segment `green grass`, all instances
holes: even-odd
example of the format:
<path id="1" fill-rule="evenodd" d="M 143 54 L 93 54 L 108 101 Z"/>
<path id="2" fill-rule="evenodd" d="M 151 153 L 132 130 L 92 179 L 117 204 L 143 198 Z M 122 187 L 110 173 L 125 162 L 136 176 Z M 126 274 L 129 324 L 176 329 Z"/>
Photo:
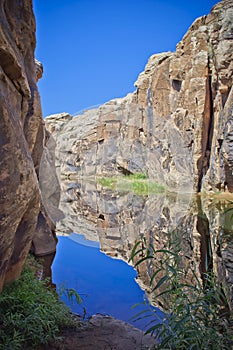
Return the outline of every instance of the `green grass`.
<path id="1" fill-rule="evenodd" d="M 104 187 L 114 190 L 123 191 L 127 192 L 130 191 L 136 194 L 136 195 L 140 195 L 144 196 L 150 194 L 155 194 L 164 193 L 166 188 L 162 185 L 152 181 L 148 179 L 147 175 L 143 173 L 137 173 L 128 176 L 108 177 L 97 178 L 97 182 L 101 184 Z"/>
<path id="2" fill-rule="evenodd" d="M 102 178 L 98 178 L 97 181 L 100 184 L 104 187 L 111 188 L 113 189 L 115 186 L 117 182 L 117 178 L 107 177 L 100 177 Z"/>
<path id="3" fill-rule="evenodd" d="M 63 303 L 59 301 L 56 292 L 46 286 L 47 281 L 38 280 L 33 270 L 27 266 L 24 269 L 20 278 L 6 287 L 4 289 L 0 295 L 0 350 L 34 349 L 40 344 L 46 344 L 59 338 L 60 330 L 65 327 L 76 327 L 77 323 L 72 318 L 69 308 Z"/>
<path id="4" fill-rule="evenodd" d="M 148 179 L 148 178 L 147 174 L 143 173 L 134 173 L 136 174 L 132 174 L 128 176 L 129 179 L 134 180 L 143 180 Z"/>

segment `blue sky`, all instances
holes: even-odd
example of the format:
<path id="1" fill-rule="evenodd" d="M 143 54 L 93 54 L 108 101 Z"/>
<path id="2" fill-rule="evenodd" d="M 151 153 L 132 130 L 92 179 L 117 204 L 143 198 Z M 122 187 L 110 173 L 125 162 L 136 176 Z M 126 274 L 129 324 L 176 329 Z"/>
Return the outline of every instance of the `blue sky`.
<path id="1" fill-rule="evenodd" d="M 213 6 L 217 1 L 211 0 L 101 0 L 33 0 L 34 10 L 37 23 L 37 41 L 36 56 L 44 65 L 44 74 L 39 83 L 43 112 L 44 116 L 65 111 L 73 114 L 94 105 L 103 103 L 113 98 L 122 97 L 134 90 L 134 84 L 138 75 L 143 69 L 148 59 L 152 54 L 165 51 L 174 51 L 176 46 L 194 20 L 201 15 L 208 14 Z"/>

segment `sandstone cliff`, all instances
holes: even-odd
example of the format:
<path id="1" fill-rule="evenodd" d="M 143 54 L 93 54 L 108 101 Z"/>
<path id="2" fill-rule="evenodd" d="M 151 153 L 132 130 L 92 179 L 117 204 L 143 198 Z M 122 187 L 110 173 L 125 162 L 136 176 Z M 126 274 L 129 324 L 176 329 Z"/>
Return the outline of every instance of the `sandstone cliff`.
<path id="1" fill-rule="evenodd" d="M 152 56 L 135 84 L 136 91 L 121 99 L 115 99 L 95 109 L 88 110 L 73 118 L 66 113 L 46 117 L 46 123 L 56 140 L 57 173 L 61 178 L 74 179 L 73 183 L 62 183 L 64 190 L 60 207 L 67 215 L 58 228 L 63 233 L 77 232 L 85 235 L 87 239 L 100 241 L 101 249 L 109 255 L 118 257 L 128 260 L 134 241 L 140 237 L 145 237 L 158 249 L 167 245 L 169 233 L 176 228 L 186 266 L 192 262 L 198 275 L 202 278 L 208 269 L 213 269 L 225 286 L 229 287 L 229 297 L 232 303 L 233 274 L 232 269 L 232 225 L 224 211 L 233 206 L 217 200 L 217 207 L 213 206 L 213 199 L 202 197 L 192 198 L 191 193 L 200 192 L 233 192 L 233 90 L 232 86 L 233 72 L 233 1 L 225 0 L 214 6 L 209 15 L 197 19 L 191 26 L 177 47 L 176 52 L 160 53 Z M 127 175 L 134 172 L 147 173 L 148 177 L 164 185 L 168 189 L 169 195 L 138 197 L 133 194 L 113 192 L 99 187 L 98 183 L 92 181 L 95 176 L 108 176 L 122 173 Z M 139 276 L 144 286 L 148 283 L 148 267 L 142 264 L 139 268 Z"/>
<path id="2" fill-rule="evenodd" d="M 233 192 L 233 151 L 232 147 L 233 131 L 232 107 L 233 101 L 232 77 L 233 63 L 233 43 L 232 39 L 233 23 L 233 9 L 231 0 L 225 0 L 214 6 L 209 15 L 197 19 L 191 26 L 177 47 L 176 52 L 156 54 L 150 58 L 144 72 L 140 74 L 135 84 L 136 91 L 122 99 L 115 99 L 94 110 L 88 110 L 72 119 L 67 118 L 61 123 L 61 119 L 51 115 L 47 120 L 50 130 L 56 129 L 57 147 L 60 153 L 61 173 L 68 175 L 72 173 L 84 176 L 110 174 L 120 172 L 126 173 L 146 172 L 149 177 L 167 186 L 168 190 L 185 192 L 202 191 L 224 191 Z"/>
<path id="3" fill-rule="evenodd" d="M 32 9 L 32 0 L 19 1 L 11 0 L 2 0 L 0 4 L 0 71 L 1 75 L 0 86 L 0 147 L 0 253 L 0 292 L 4 284 L 18 277 L 32 243 L 34 251 L 39 254 L 46 254 L 55 250 L 55 241 L 51 231 L 52 225 L 47 218 L 41 204 L 41 198 L 38 179 L 39 166 L 45 139 L 45 130 L 42 118 L 40 99 L 36 83 L 42 74 L 42 65 L 34 60 L 35 38 L 35 20 Z"/>

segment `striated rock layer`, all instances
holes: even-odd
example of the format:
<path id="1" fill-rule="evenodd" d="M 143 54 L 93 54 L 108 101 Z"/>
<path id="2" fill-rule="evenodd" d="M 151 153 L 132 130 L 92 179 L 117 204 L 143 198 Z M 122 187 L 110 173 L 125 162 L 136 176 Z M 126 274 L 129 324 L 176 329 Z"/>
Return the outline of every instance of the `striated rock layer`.
<path id="1" fill-rule="evenodd" d="M 5 283 L 15 279 L 19 276 L 26 257 L 32 245 L 35 252 L 43 255 L 55 250 L 56 244 L 51 230 L 52 224 L 48 219 L 42 207 L 40 191 L 38 181 L 39 166 L 45 140 L 45 130 L 42 118 L 40 99 L 36 83 L 42 74 L 42 65 L 34 60 L 35 38 L 35 20 L 32 9 L 32 0 L 19 1 L 11 0 L 2 0 L 0 4 L 0 72 L 1 76 L 0 83 L 0 140 L 0 291 Z"/>
<path id="2" fill-rule="evenodd" d="M 201 191 L 224 191 L 233 192 L 233 151 L 232 147 L 233 135 L 233 119 L 232 115 L 233 97 L 232 81 L 233 59 L 233 10 L 232 1 L 226 0 L 214 6 L 210 14 L 197 19 L 191 26 L 177 47 L 176 52 L 155 54 L 149 60 L 144 72 L 140 74 L 135 84 L 136 91 L 121 99 L 115 99 L 93 110 L 88 110 L 72 119 L 65 114 L 61 116 L 51 116 L 47 118 L 48 127 L 56 133 L 58 154 L 62 174 L 69 175 L 74 173 L 82 176 L 115 174 L 119 172 L 126 174 L 144 171 L 151 178 L 167 186 L 169 190 L 186 192 Z"/>

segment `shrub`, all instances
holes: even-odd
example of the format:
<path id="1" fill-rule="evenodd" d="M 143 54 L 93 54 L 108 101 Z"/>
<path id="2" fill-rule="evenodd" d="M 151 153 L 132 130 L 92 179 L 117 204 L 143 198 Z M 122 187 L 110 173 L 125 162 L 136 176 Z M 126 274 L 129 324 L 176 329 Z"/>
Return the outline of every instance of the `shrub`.
<path id="1" fill-rule="evenodd" d="M 59 332 L 62 327 L 69 326 L 75 326 L 75 322 L 73 321 L 69 310 L 63 303 L 59 301 L 55 291 L 46 287 L 47 281 L 37 279 L 34 273 L 29 267 L 25 267 L 20 278 L 6 287 L 0 295 L 0 350 L 34 349 L 40 344 L 46 344 L 53 340 L 59 339 Z"/>

